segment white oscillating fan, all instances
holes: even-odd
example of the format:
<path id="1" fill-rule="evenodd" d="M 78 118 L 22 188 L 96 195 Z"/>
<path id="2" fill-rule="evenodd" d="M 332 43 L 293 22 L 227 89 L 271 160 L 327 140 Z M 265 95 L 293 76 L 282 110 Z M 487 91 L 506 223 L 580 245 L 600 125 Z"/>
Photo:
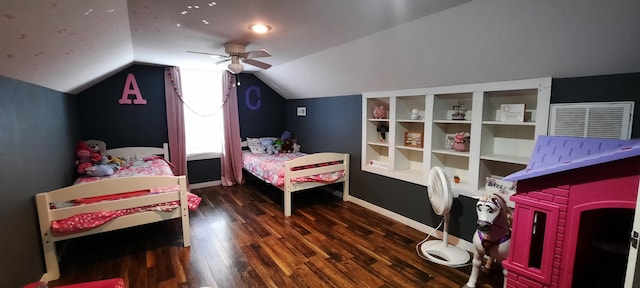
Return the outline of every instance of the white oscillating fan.
<path id="1" fill-rule="evenodd" d="M 465 250 L 448 243 L 448 229 L 449 215 L 453 202 L 453 198 L 457 198 L 450 186 L 450 183 L 442 168 L 438 167 L 433 167 L 428 176 L 427 190 L 431 205 L 435 213 L 444 217 L 443 237 L 442 240 L 431 240 L 427 241 L 429 237 L 417 244 L 418 254 L 422 257 L 435 263 L 452 267 L 458 267 L 466 265 L 470 258 L 469 253 Z"/>

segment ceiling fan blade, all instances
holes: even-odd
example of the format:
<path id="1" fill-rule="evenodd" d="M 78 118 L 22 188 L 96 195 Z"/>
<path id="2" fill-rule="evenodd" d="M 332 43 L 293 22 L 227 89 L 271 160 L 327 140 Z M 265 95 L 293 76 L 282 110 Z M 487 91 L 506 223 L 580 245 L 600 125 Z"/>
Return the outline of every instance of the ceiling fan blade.
<path id="1" fill-rule="evenodd" d="M 263 69 L 267 69 L 271 67 L 273 65 L 252 59 L 244 59 L 244 63 L 258 67 Z"/>
<path id="2" fill-rule="evenodd" d="M 221 60 L 216 62 L 215 65 L 219 65 L 223 63 L 227 62 L 231 60 L 231 57 L 225 57 L 225 58 Z"/>
<path id="3" fill-rule="evenodd" d="M 266 57 L 270 57 L 271 55 L 268 51 L 264 49 L 260 49 L 260 50 L 246 52 L 247 56 L 243 58 L 255 58 Z"/>
<path id="4" fill-rule="evenodd" d="M 206 55 L 213 56 L 219 58 L 227 58 L 228 56 L 229 55 L 224 55 L 213 53 L 206 52 L 192 51 L 185 51 L 189 53 L 190 53 Z"/>

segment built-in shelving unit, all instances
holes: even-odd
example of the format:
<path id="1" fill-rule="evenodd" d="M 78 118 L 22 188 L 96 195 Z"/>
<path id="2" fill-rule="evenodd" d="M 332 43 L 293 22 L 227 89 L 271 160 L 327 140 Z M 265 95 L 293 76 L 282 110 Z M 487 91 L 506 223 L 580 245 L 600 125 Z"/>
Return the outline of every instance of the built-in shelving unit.
<path id="1" fill-rule="evenodd" d="M 362 170 L 426 186 L 427 172 L 434 166 L 441 166 L 450 179 L 459 176 L 459 183 L 453 183 L 453 188 L 462 195 L 477 196 L 483 194 L 487 176 L 505 176 L 525 168 L 531 154 L 537 135 L 547 135 L 551 83 L 551 77 L 533 79 L 437 87 L 405 90 L 370 92 L 363 93 L 363 121 Z M 374 119 L 373 114 L 374 107 L 384 106 L 387 112 L 385 119 Z M 464 146 L 454 146 L 454 136 L 459 133 L 466 136 Z M 382 139 L 378 127 L 387 126 L 386 139 Z M 464 118 L 457 113 L 463 105 Z M 517 110 L 524 105 L 524 111 Z"/>

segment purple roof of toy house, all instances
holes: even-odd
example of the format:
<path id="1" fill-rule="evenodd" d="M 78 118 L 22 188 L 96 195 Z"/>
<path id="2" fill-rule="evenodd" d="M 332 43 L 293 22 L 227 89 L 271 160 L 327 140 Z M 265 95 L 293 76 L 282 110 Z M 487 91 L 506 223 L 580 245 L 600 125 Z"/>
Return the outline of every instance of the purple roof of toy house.
<path id="1" fill-rule="evenodd" d="M 632 157 L 640 155 L 640 139 L 626 140 L 622 140 L 595 138 L 586 138 L 555 136 L 545 136 L 543 135 L 538 137 L 530 161 L 525 169 L 509 175 L 502 179 L 510 181 L 522 180 L 569 170 Z"/>

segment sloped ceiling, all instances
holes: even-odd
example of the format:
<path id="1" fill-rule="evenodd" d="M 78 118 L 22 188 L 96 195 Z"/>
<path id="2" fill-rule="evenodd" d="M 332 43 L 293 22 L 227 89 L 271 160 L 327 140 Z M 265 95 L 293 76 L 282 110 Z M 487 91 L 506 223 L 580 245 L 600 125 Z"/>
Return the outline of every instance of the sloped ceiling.
<path id="1" fill-rule="evenodd" d="M 240 0 L 199 1 L 165 0 L 130 0 L 38 1 L 4 0 L 0 4 L 0 75 L 74 94 L 133 62 L 197 68 L 213 68 L 216 60 L 201 55 L 184 52 L 188 50 L 224 54 L 223 42 L 238 40 L 249 42 L 248 50 L 267 49 L 274 56 L 260 59 L 274 66 L 267 70 L 245 67 L 288 99 L 350 95 L 371 91 L 401 89 L 542 77 L 572 77 L 635 72 L 640 72 L 640 0 L 568 0 L 562 1 L 460 0 Z M 256 22 L 266 22 L 273 27 L 271 33 L 259 36 L 248 33 L 247 25 Z"/>
<path id="2" fill-rule="evenodd" d="M 224 54 L 224 42 L 239 41 L 250 43 L 246 50 L 267 49 L 273 56 L 263 61 L 276 67 L 282 64 L 466 2 L 466 0 L 304 0 L 218 0 L 214 1 L 184 0 L 67 0 L 43 1 L 5 0 L 0 5 L 0 22 L 2 41 L 0 45 L 0 75 L 74 94 L 121 68 L 134 62 L 208 69 L 225 67 L 215 65 L 216 60 L 204 55 L 192 54 L 185 51 L 196 51 Z M 269 34 L 257 36 L 249 32 L 248 25 L 263 21 L 274 28 Z M 259 71 L 245 64 L 249 73 Z"/>

